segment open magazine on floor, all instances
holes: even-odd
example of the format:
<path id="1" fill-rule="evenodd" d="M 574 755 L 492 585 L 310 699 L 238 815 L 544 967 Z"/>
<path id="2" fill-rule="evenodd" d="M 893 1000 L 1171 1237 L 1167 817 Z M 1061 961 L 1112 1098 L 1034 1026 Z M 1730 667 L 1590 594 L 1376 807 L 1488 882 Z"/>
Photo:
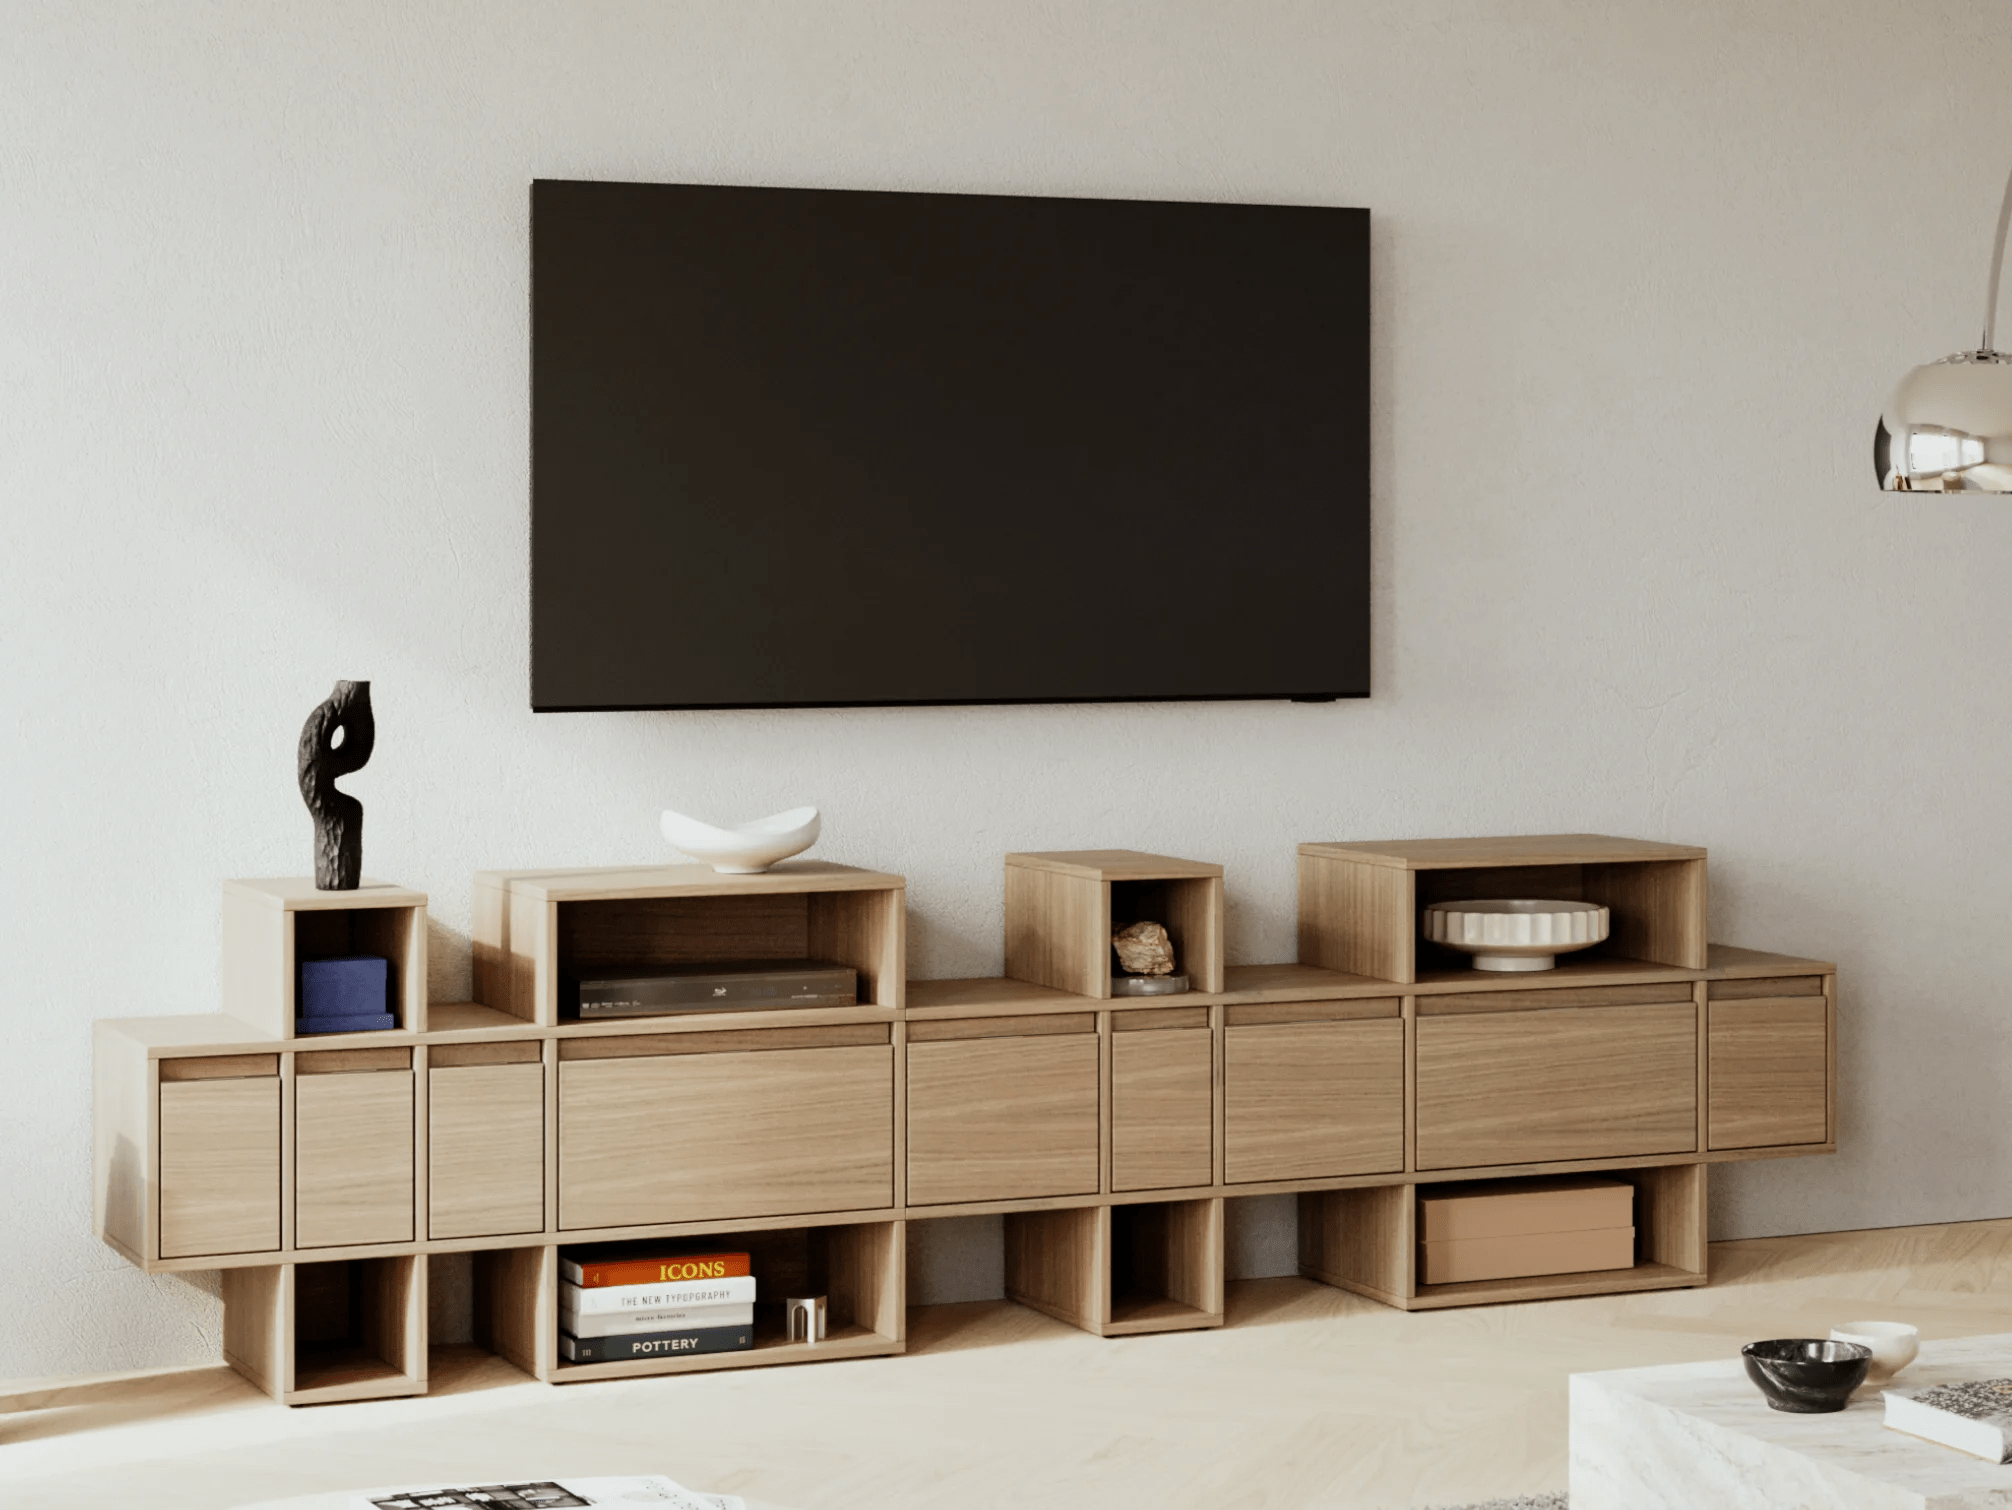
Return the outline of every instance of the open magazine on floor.
<path id="1" fill-rule="evenodd" d="M 739 1497 L 693 1492 L 660 1475 L 620 1477 L 589 1477 L 368 1491 L 352 1497 L 349 1510 L 572 1510 L 576 1507 L 658 1506 L 678 1510 L 746 1510 Z"/>

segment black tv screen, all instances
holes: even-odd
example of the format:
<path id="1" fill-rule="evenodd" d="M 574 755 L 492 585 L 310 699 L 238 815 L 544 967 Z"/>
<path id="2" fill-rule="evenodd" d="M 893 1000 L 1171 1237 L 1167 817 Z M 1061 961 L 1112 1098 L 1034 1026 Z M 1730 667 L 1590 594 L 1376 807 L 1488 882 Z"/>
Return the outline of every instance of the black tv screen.
<path id="1" fill-rule="evenodd" d="M 540 711 L 1362 696 L 1369 692 L 1368 211 L 1346 208 L 538 180 L 532 187 L 531 705 Z"/>

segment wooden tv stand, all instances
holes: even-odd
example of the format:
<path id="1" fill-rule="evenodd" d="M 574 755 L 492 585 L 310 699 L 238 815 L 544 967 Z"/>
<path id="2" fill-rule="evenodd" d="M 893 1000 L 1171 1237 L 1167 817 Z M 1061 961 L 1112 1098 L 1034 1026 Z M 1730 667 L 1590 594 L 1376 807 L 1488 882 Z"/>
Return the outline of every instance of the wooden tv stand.
<path id="1" fill-rule="evenodd" d="M 475 880 L 475 1003 L 427 1002 L 424 895 L 379 883 L 331 894 L 298 880 L 226 883 L 224 1013 L 98 1023 L 96 1219 L 104 1240 L 145 1270 L 221 1269 L 228 1361 L 288 1404 L 424 1392 L 427 1254 L 472 1253 L 478 1340 L 547 1382 L 902 1352 L 905 1334 L 905 1222 L 1004 1212 L 1008 1294 L 1102 1336 L 1222 1325 L 1224 1198 L 1286 1191 L 1299 1195 L 1302 1273 L 1409 1309 L 1704 1284 L 1707 1166 L 1720 1161 L 1834 1152 L 1835 968 L 1819 961 L 1705 945 L 1705 852 L 1596 835 L 1300 847 L 1300 964 L 1225 967 L 1221 867 L 1125 851 L 1007 856 L 1004 979 L 907 981 L 903 879 L 819 861 L 730 877 L 701 866 L 482 873 Z M 562 1244 L 670 1236 L 712 1238 L 752 1250 L 766 1300 L 813 1292 L 830 1296 L 830 1338 L 808 1346 L 759 1327 L 753 1352 L 575 1366 L 557 1357 L 557 1259 Z M 1636 1184 L 1637 1264 L 1601 1273 L 1444 1285 L 1418 1282 L 1414 1198 L 1421 1183 L 1602 1170 Z M 839 960 L 859 970 L 859 1005 L 584 1022 L 562 1020 L 560 978 L 577 968 L 749 958 Z M 1418 911 L 1431 901 L 1515 895 L 1597 899 L 1612 909 L 1613 937 L 1547 973 L 1489 975 L 1419 939 Z M 400 1028 L 383 1033 L 292 1037 L 296 963 L 359 951 L 393 959 Z M 1164 922 L 1197 989 L 1176 997 L 1110 998 L 1109 933 L 1140 917 Z"/>

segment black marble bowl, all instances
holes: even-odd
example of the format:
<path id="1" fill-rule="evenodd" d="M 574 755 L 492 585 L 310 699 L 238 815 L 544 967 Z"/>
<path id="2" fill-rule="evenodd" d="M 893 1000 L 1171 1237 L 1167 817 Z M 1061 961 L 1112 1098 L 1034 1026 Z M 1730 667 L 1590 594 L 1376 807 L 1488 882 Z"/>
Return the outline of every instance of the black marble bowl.
<path id="1" fill-rule="evenodd" d="M 1872 1359 L 1871 1349 L 1860 1344 L 1810 1339 L 1777 1339 L 1751 1343 L 1741 1349 L 1746 1371 L 1773 1410 L 1795 1413 L 1829 1413 L 1843 1410 L 1854 1390 L 1864 1381 Z"/>

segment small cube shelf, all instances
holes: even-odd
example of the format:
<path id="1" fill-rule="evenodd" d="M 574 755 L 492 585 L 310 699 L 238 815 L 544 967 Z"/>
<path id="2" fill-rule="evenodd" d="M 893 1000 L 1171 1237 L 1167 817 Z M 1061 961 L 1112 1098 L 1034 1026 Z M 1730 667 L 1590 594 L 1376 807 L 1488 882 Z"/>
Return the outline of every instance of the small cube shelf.
<path id="1" fill-rule="evenodd" d="M 1224 1226 L 1222 1198 L 1093 1206 L 1009 1214 L 1005 1223 L 1005 1285 L 1008 1298 L 1099 1336 L 1110 1337 L 1214 1327 L 1224 1322 Z"/>
<path id="2" fill-rule="evenodd" d="M 1691 971 L 1706 968 L 1706 851 L 1697 847 L 1587 835 L 1300 845 L 1300 962 L 1404 984 L 1473 973 L 1461 953 L 1421 939 L 1422 912 L 1435 902 L 1529 897 L 1597 902 L 1610 907 L 1610 936 L 1604 943 L 1574 954 L 1551 978 L 1598 972 L 1622 960 Z"/>
<path id="3" fill-rule="evenodd" d="M 223 888 L 223 1011 L 265 1034 L 279 1038 L 294 1037 L 299 1005 L 299 966 L 304 962 L 368 954 L 389 961 L 389 1008 L 398 1031 L 425 1030 L 427 961 L 426 894 L 367 878 L 353 891 L 321 891 L 307 877 L 225 881 Z"/>
<path id="4" fill-rule="evenodd" d="M 302 1405 L 425 1394 L 427 1386 L 425 1258 L 409 1255 L 228 1269 L 223 1272 L 226 1360 L 283 1404 Z"/>
<path id="5" fill-rule="evenodd" d="M 1005 859 L 1005 966 L 1008 977 L 1097 999 L 1110 999 L 1114 963 L 1112 933 L 1138 921 L 1158 921 L 1168 930 L 1178 972 L 1188 974 L 1197 992 L 1220 992 L 1223 988 L 1224 899 L 1222 866 L 1124 850 L 1008 854 Z"/>
<path id="6" fill-rule="evenodd" d="M 561 988 L 568 977 L 596 969 L 762 960 L 836 962 L 859 971 L 859 1003 L 887 1008 L 901 1007 L 905 977 L 905 883 L 900 877 L 822 862 L 789 861 L 752 875 L 722 875 L 703 865 L 619 869 L 481 872 L 476 876 L 474 949 L 477 996 L 486 1005 L 540 1026 L 557 1026 L 572 1014 Z"/>

